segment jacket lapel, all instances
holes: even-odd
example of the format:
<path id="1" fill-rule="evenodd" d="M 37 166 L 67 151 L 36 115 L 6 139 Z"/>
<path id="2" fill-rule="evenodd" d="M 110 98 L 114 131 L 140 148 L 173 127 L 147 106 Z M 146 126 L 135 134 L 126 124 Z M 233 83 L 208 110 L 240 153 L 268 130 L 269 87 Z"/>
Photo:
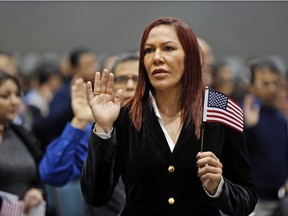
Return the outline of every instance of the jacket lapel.
<path id="1" fill-rule="evenodd" d="M 143 121 L 143 128 L 145 128 L 149 134 L 156 142 L 165 153 L 167 155 L 170 157 L 172 156 L 171 150 L 170 149 L 165 136 L 159 123 L 157 117 L 154 112 L 153 110 L 149 112 L 148 110 L 144 110 Z"/>
<path id="2" fill-rule="evenodd" d="M 190 124 L 187 126 L 183 125 L 182 129 L 180 134 L 173 152 L 174 157 L 176 158 L 180 153 L 182 149 L 185 145 L 193 145 L 192 148 L 193 150 L 194 148 L 196 152 L 198 147 L 200 149 L 199 141 L 196 138 L 194 134 L 194 124 Z"/>

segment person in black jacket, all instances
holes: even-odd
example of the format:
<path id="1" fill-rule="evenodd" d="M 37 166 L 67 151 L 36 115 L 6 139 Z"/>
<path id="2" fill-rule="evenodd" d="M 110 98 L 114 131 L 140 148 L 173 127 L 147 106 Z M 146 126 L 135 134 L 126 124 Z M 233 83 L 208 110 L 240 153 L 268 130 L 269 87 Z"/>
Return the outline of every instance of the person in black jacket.
<path id="1" fill-rule="evenodd" d="M 13 123 L 13 119 L 18 115 L 21 104 L 21 88 L 18 79 L 14 76 L 0 70 L 0 149 L 0 191 L 16 195 L 21 200 L 23 200 L 23 211 L 27 213 L 32 208 L 41 204 L 44 199 L 43 196 L 44 188 L 39 177 L 38 168 L 38 164 L 42 157 L 42 153 L 40 144 L 32 132 L 24 126 Z"/>
<path id="2" fill-rule="evenodd" d="M 205 123 L 205 135 L 201 134 L 202 121 L 204 86 L 201 74 L 201 56 L 197 39 L 190 27 L 182 20 L 168 17 L 164 17 L 151 22 L 144 30 L 140 48 L 139 77 L 134 97 L 121 108 L 121 88 L 113 95 L 114 75 L 106 70 L 96 73 L 93 92 L 91 82 L 87 82 L 87 95 L 95 122 L 91 132 L 87 157 L 82 168 L 81 184 L 82 192 L 85 199 L 90 205 L 99 206 L 104 205 L 110 198 L 120 176 L 125 186 L 126 198 L 126 204 L 122 216 L 212 216 L 220 215 L 220 211 L 229 215 L 246 216 L 252 212 L 257 201 L 244 135 L 240 132 L 220 123 Z"/>

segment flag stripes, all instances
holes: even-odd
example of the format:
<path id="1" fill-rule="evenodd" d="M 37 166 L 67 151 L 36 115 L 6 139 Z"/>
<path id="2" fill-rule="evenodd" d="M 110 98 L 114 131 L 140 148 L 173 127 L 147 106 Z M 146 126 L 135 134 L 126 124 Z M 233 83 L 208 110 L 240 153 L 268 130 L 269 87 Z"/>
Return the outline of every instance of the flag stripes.
<path id="1" fill-rule="evenodd" d="M 239 105 L 231 99 L 224 94 L 220 92 L 213 90 L 207 89 L 205 90 L 204 101 L 203 118 L 203 122 L 210 122 L 221 123 L 233 128 L 234 129 L 240 132 L 243 132 L 243 112 Z"/>

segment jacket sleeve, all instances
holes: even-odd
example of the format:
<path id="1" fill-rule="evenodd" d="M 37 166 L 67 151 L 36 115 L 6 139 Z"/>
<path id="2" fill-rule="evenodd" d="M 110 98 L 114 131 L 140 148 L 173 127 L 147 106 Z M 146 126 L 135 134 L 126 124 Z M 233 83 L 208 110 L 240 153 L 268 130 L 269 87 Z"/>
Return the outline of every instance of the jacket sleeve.
<path id="1" fill-rule="evenodd" d="M 102 139 L 92 132 L 91 132 L 88 146 L 88 150 L 87 157 L 85 161 L 82 169 L 81 182 L 81 187 L 84 198 L 87 203 L 93 206 L 102 206 L 106 204 L 110 199 L 117 183 L 119 178 L 119 175 L 113 172 L 115 161 L 114 162 L 116 147 L 116 143 L 115 130 L 112 131 L 111 138 L 106 139 Z"/>
<path id="2" fill-rule="evenodd" d="M 253 212 L 257 201 L 255 186 L 253 181 L 249 158 L 246 144 L 244 134 L 236 131 L 228 127 L 222 125 L 221 127 L 223 132 L 223 136 L 219 136 L 217 140 L 222 140 L 223 145 L 221 153 L 216 153 L 220 159 L 223 165 L 223 174 L 224 180 L 223 191 L 221 195 L 217 198 L 208 198 L 214 205 L 224 213 L 230 215 L 241 215 L 246 216 Z"/>
<path id="3" fill-rule="evenodd" d="M 87 153 L 87 146 L 88 138 L 90 131 L 90 126 L 87 131 L 87 132 L 83 130 L 74 128 L 69 122 L 64 129 L 61 135 L 50 144 L 47 148 L 44 156 L 41 161 L 39 165 L 39 170 L 40 176 L 43 182 L 50 185 L 55 186 L 62 186 L 72 180 L 80 177 L 83 162 L 86 157 Z"/>

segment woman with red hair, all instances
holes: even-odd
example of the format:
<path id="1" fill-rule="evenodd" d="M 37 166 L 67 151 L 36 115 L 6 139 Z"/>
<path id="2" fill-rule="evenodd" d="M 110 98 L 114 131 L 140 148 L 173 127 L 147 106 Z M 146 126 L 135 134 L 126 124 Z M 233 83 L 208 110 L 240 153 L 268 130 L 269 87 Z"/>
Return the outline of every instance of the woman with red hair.
<path id="1" fill-rule="evenodd" d="M 91 82 L 87 82 L 87 95 L 95 122 L 90 138 L 87 157 L 82 170 L 81 182 L 82 192 L 86 201 L 91 205 L 100 206 L 108 202 L 120 176 L 124 182 L 126 194 L 126 204 L 121 216 L 184 216 L 193 215 L 206 216 L 220 215 L 220 211 L 230 215 L 247 215 L 252 212 L 257 200 L 249 162 L 243 134 L 224 125 L 215 123 L 205 125 L 205 137 L 204 141 L 213 140 L 213 146 L 205 146 L 202 152 L 201 145 L 201 133 L 204 87 L 201 74 L 201 55 L 196 36 L 188 25 L 180 19 L 167 17 L 158 19 L 150 23 L 144 31 L 140 48 L 139 77 L 134 97 L 121 107 L 121 99 L 122 89 L 117 90 L 113 95 L 114 76 L 105 69 L 102 74 L 96 72 L 93 92 Z"/>

